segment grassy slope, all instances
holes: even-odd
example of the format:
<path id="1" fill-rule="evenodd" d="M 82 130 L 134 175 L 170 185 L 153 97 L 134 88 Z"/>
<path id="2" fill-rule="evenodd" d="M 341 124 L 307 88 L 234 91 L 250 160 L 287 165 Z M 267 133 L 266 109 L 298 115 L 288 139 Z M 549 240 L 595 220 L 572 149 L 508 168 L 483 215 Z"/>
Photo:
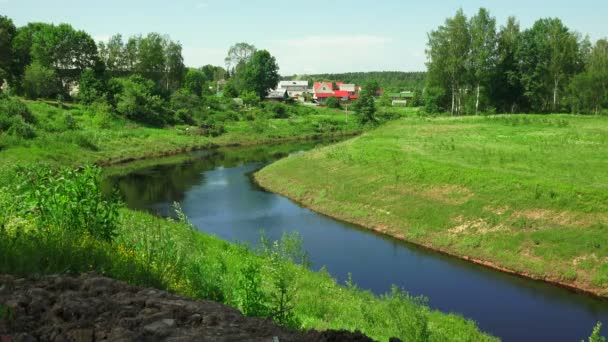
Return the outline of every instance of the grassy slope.
<path id="1" fill-rule="evenodd" d="M 183 127 L 161 129 L 146 127 L 127 121 L 113 119 L 101 128 L 96 122 L 95 114 L 78 105 L 69 105 L 61 109 L 52 104 L 36 101 L 27 101 L 27 105 L 37 119 L 36 127 L 38 136 L 32 140 L 22 140 L 0 132 L 0 185 L 13 166 L 43 162 L 58 165 L 80 165 L 84 163 L 94 163 L 109 164 L 137 159 L 161 156 L 182 151 L 217 145 L 256 144 L 287 140 L 312 138 L 320 135 L 324 136 L 359 133 L 360 129 L 352 119 L 347 124 L 343 115 L 337 111 L 318 108 L 318 114 L 305 116 L 294 119 L 271 119 L 255 124 L 251 121 L 231 122 L 226 125 L 226 133 L 214 138 L 197 135 L 188 135 Z M 69 114 L 77 121 L 77 129 L 66 130 L 64 120 L 65 114 Z M 332 122 L 338 129 L 330 131 Z"/>
<path id="2" fill-rule="evenodd" d="M 270 259 L 258 256 L 248 249 L 236 246 L 210 236 L 193 232 L 187 225 L 124 209 L 121 213 L 121 229 L 115 243 L 111 245 L 89 239 L 65 237 L 58 241 L 38 236 L 35 230 L 25 229 L 24 233 L 0 241 L 0 271 L 21 274 L 96 271 L 137 284 L 159 287 L 197 298 L 211 298 L 219 293 L 223 293 L 221 300 L 237 307 L 242 294 L 237 293 L 242 286 L 243 268 L 249 264 L 255 264 L 262 274 L 263 286 L 272 287 L 271 280 L 276 271 Z M 213 144 L 250 144 L 282 139 L 302 138 L 319 134 L 327 120 L 343 120 L 331 111 L 295 120 L 270 120 L 263 132 L 244 122 L 235 123 L 227 127 L 228 133 L 218 138 L 184 135 L 173 129 L 152 129 L 124 122 L 114 122 L 109 129 L 96 129 L 91 118 L 77 106 L 69 110 L 78 122 L 79 129 L 66 132 L 48 132 L 38 129 L 39 136 L 32 141 L 13 140 L 5 135 L 0 138 L 0 184 L 11 180 L 13 167 L 38 162 L 76 166 L 85 163 L 114 161 L 146 157 Z M 368 292 L 340 286 L 326 273 L 315 273 L 294 264 L 288 264 L 288 268 L 295 274 L 296 304 L 294 311 L 303 328 L 327 329 L 358 329 L 375 338 L 385 340 L 392 336 L 401 336 L 410 340 L 418 340 L 428 333 L 430 341 L 481 341 L 494 339 L 478 331 L 474 323 L 456 315 L 449 315 L 416 305 L 412 299 L 399 300 L 394 297 L 379 298 Z M 61 125 L 63 111 L 39 102 L 29 102 L 29 106 L 38 118 L 40 126 Z M 7 227 L 8 231 L 30 224 L 20 218 L 12 218 Z M 349 123 L 342 132 L 351 133 L 358 129 L 354 123 Z M 3 199 L 10 202 L 10 196 Z"/>
<path id="3" fill-rule="evenodd" d="M 608 290 L 608 117 L 541 116 L 511 116 L 423 119 L 403 119 L 342 143 L 288 158 L 271 165 L 256 174 L 256 178 L 263 186 L 292 198 L 328 215 L 351 221 L 387 234 L 459 256 L 471 258 L 536 278 L 559 282 L 607 296 Z"/>

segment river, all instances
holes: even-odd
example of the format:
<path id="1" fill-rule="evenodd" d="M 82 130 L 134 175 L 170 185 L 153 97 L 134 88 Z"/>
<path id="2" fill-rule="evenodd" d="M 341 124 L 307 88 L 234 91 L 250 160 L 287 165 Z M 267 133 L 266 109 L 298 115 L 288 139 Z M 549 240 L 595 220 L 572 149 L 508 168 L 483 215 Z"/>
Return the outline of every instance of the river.
<path id="1" fill-rule="evenodd" d="M 128 207 L 165 216 L 172 215 L 172 203 L 178 201 L 192 223 L 201 231 L 212 234 L 229 241 L 257 244 L 262 229 L 270 239 L 280 239 L 284 232 L 297 231 L 303 240 L 303 247 L 308 253 L 314 270 L 324 267 L 340 282 L 344 282 L 350 273 L 357 286 L 381 294 L 389 291 L 392 283 L 415 295 L 423 295 L 429 298 L 429 306 L 444 312 L 454 312 L 476 321 L 481 329 L 506 341 L 578 341 L 589 336 L 597 320 L 608 324 L 608 301 L 573 292 L 565 289 L 492 270 L 379 235 L 356 226 L 329 218 L 302 207 L 283 197 L 260 189 L 251 179 L 252 173 L 278 158 L 315 147 L 316 143 L 307 143 L 198 151 L 161 164 L 139 168 L 126 174 L 107 177 L 106 186 L 117 186 L 123 196 Z"/>

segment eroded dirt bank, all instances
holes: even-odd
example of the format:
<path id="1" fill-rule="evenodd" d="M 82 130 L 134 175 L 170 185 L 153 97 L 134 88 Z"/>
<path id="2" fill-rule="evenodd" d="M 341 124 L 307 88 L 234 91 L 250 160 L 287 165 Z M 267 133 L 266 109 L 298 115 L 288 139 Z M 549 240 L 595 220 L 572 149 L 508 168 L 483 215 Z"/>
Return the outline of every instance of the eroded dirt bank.
<path id="1" fill-rule="evenodd" d="M 67 341 L 82 342 L 105 341 L 311 341 L 372 341 L 364 334 L 341 331 L 309 332 L 293 331 L 278 326 L 266 319 L 245 317 L 235 309 L 210 301 L 196 301 L 158 290 L 142 288 L 94 274 L 79 276 L 52 275 L 34 279 L 21 279 L 8 275 L 0 275 L 0 341 Z"/>

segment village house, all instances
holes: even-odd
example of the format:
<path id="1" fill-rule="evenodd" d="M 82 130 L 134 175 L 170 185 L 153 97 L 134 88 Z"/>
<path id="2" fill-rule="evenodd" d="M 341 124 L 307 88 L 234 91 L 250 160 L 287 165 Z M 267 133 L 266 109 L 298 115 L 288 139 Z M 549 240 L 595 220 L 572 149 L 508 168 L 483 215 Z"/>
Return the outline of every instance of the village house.
<path id="1" fill-rule="evenodd" d="M 277 90 L 286 90 L 289 97 L 294 98 L 301 96 L 308 91 L 308 81 L 294 81 L 290 80 L 288 81 L 280 81 L 278 85 Z"/>
<path id="2" fill-rule="evenodd" d="M 357 88 L 354 84 L 345 84 L 342 82 L 335 82 L 337 90 L 334 90 L 333 82 L 315 82 L 313 89 L 314 93 L 313 98 L 317 103 L 323 103 L 328 99 L 326 98 L 335 97 L 339 99 L 343 102 L 349 102 L 358 99 L 359 97 L 356 92 Z"/>
<path id="3" fill-rule="evenodd" d="M 414 93 L 411 91 L 402 91 L 398 93 L 389 93 L 388 95 L 389 97 L 392 101 L 392 106 L 407 106 L 408 103 L 412 101 L 414 97 Z"/>

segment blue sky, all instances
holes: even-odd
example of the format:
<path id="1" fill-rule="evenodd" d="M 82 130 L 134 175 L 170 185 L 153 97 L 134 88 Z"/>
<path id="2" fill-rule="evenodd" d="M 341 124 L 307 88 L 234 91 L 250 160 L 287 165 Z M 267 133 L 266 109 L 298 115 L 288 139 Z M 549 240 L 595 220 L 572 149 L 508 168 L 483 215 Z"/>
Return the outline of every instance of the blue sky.
<path id="1" fill-rule="evenodd" d="M 227 50 L 234 42 L 245 41 L 268 50 L 277 57 L 282 74 L 385 70 L 413 71 L 424 70 L 426 34 L 462 7 L 470 17 L 482 6 L 488 8 L 501 26 L 511 14 L 519 19 L 523 28 L 529 27 L 536 19 L 544 17 L 559 17 L 573 30 L 589 36 L 594 40 L 608 36 L 608 0 L 529 0 L 493 1 L 463 0 L 459 1 L 421 0 L 354 0 L 298 1 L 264 0 L 106 0 L 98 1 L 72 0 L 0 0 L 0 14 L 10 16 L 18 26 L 34 21 L 55 22 L 67 22 L 90 33 L 96 40 L 105 39 L 116 33 L 126 36 L 154 31 L 170 35 L 172 39 L 180 41 L 183 45 L 185 62 L 190 66 L 209 64 L 222 65 Z"/>

